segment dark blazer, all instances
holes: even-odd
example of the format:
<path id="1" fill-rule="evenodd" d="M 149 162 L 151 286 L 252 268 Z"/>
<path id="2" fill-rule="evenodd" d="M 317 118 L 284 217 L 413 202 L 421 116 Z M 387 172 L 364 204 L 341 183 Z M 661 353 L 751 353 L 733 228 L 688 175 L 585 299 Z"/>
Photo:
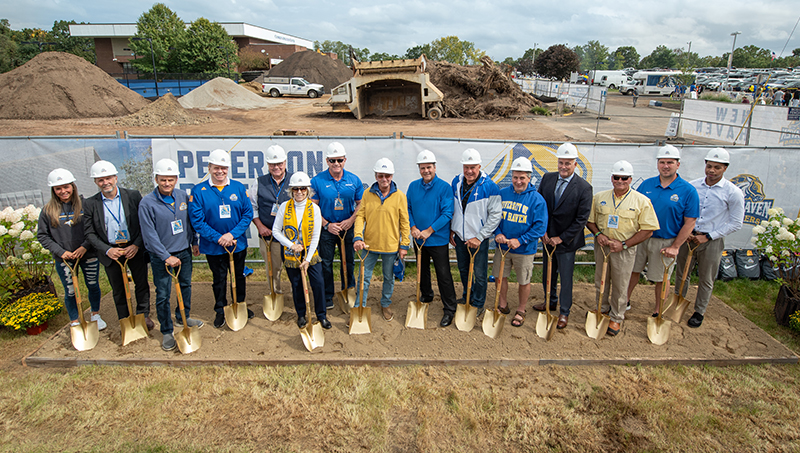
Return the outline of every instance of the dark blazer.
<path id="1" fill-rule="evenodd" d="M 101 191 L 86 200 L 84 207 L 84 225 L 86 238 L 95 250 L 99 259 L 104 266 L 110 266 L 114 261 L 106 255 L 107 250 L 117 245 L 109 243 L 106 230 L 104 209 Z M 142 197 L 138 191 L 126 189 L 118 186 L 130 236 L 130 242 L 139 247 L 139 252 L 144 253 L 144 245 L 139 224 L 138 207 Z"/>
<path id="2" fill-rule="evenodd" d="M 562 194 L 557 205 L 555 203 L 555 189 L 559 176 L 558 172 L 551 172 L 544 175 L 538 188 L 538 192 L 542 195 L 546 202 L 549 216 L 547 230 L 548 237 L 560 236 L 563 243 L 557 247 L 556 253 L 574 252 L 585 245 L 584 229 L 591 211 L 593 192 L 592 185 L 576 174 L 572 178 Z"/>

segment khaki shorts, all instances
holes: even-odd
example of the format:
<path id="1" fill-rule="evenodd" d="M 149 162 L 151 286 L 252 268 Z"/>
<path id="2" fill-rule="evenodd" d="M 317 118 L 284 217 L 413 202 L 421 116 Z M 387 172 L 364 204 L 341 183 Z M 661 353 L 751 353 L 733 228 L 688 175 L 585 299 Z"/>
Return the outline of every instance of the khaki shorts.
<path id="1" fill-rule="evenodd" d="M 518 284 L 522 285 L 529 284 L 532 277 L 534 262 L 534 255 L 526 255 L 516 254 L 510 252 L 505 255 L 504 278 L 508 278 L 512 267 L 516 270 Z M 502 254 L 500 249 L 497 247 L 493 262 L 493 274 L 497 280 L 499 277 L 500 263 Z"/>
<path id="2" fill-rule="evenodd" d="M 636 257 L 633 269 L 633 273 L 641 273 L 647 265 L 647 280 L 658 283 L 663 281 L 664 274 L 664 265 L 662 261 L 661 249 L 668 247 L 674 242 L 674 238 L 672 239 L 652 238 L 652 237 L 637 245 Z M 675 265 L 675 259 L 664 257 L 664 263 L 669 264 L 668 277 L 670 278 Z"/>

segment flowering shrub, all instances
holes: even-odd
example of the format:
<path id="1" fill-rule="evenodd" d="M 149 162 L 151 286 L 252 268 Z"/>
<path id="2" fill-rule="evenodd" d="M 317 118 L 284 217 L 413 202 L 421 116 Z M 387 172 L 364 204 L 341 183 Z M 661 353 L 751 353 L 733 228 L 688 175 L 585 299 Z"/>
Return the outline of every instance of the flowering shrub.
<path id="1" fill-rule="evenodd" d="M 29 204 L 26 208 L 15 209 L 8 207 L 0 212 L 0 287 L 7 292 L 14 292 L 35 287 L 46 282 L 46 277 L 51 274 L 53 261 L 52 256 L 36 239 L 36 233 L 39 215 L 41 210 Z"/>
<path id="2" fill-rule="evenodd" d="M 794 330 L 800 332 L 800 311 L 797 311 L 789 316 L 789 326 Z"/>
<path id="3" fill-rule="evenodd" d="M 23 329 L 40 325 L 49 320 L 61 312 L 62 308 L 62 304 L 56 296 L 49 292 L 45 293 L 32 293 L 6 306 L 0 314 L 0 323 L 17 330 Z"/>
<path id="4" fill-rule="evenodd" d="M 756 246 L 771 260 L 778 275 L 780 283 L 789 287 L 794 295 L 800 295 L 800 255 L 800 239 L 798 235 L 800 231 L 800 219 L 794 220 L 787 217 L 781 207 L 768 209 L 769 219 L 752 228 L 754 236 L 750 241 Z"/>

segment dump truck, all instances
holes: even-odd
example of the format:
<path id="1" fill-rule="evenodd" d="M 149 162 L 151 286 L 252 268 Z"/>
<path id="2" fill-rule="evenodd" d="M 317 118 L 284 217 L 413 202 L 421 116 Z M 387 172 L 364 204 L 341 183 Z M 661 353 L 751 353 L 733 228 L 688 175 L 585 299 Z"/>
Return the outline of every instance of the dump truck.
<path id="1" fill-rule="evenodd" d="M 353 78 L 334 88 L 328 101 L 334 111 L 351 111 L 359 120 L 368 115 L 383 116 L 402 116 L 416 114 L 435 120 L 441 118 L 443 111 L 442 105 L 443 93 L 430 82 L 429 75 L 426 71 L 426 61 L 424 56 L 416 59 L 410 59 L 363 62 L 352 60 Z"/>

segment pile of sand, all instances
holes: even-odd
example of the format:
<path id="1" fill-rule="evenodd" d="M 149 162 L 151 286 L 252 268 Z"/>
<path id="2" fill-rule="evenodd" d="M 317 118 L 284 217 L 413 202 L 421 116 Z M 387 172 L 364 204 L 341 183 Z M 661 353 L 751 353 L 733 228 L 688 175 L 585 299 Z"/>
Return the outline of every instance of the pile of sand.
<path id="1" fill-rule="evenodd" d="M 341 61 L 313 51 L 303 51 L 294 53 L 269 71 L 268 75 L 274 77 L 302 77 L 310 82 L 323 85 L 325 93 L 330 93 L 332 89 L 350 79 L 353 74 L 352 70 Z M 258 82 L 264 79 L 259 77 Z"/>
<path id="2" fill-rule="evenodd" d="M 15 119 L 54 119 L 108 117 L 128 115 L 141 109 L 148 105 L 149 101 L 121 84 L 102 70 L 79 57 L 71 54 L 59 52 L 46 52 L 38 55 L 22 66 L 0 76 L 0 118 Z"/>
<path id="3" fill-rule="evenodd" d="M 428 70 L 431 82 L 444 94 L 443 104 L 445 116 L 480 119 L 529 115 L 531 107 L 543 104 L 530 95 L 522 91 L 521 87 L 506 76 L 488 57 L 484 57 L 482 66 L 463 66 L 445 62 L 428 62 Z"/>
<path id="4" fill-rule="evenodd" d="M 240 84 L 240 86 L 254 93 L 264 97 L 268 96 L 268 94 L 263 92 L 263 87 L 261 82 L 255 80 Z"/>
<path id="5" fill-rule="evenodd" d="M 214 110 L 232 108 L 248 110 L 251 109 L 261 108 L 269 106 L 269 102 L 253 92 L 240 86 L 228 78 L 218 77 L 208 82 L 193 90 L 178 100 L 181 106 L 185 108 L 193 108 Z"/>
<path id="6" fill-rule="evenodd" d="M 190 125 L 207 123 L 211 121 L 211 118 L 207 116 L 201 116 L 187 111 L 182 107 L 171 93 L 168 93 L 146 107 L 135 113 L 115 120 L 116 125 L 128 127 Z"/>

